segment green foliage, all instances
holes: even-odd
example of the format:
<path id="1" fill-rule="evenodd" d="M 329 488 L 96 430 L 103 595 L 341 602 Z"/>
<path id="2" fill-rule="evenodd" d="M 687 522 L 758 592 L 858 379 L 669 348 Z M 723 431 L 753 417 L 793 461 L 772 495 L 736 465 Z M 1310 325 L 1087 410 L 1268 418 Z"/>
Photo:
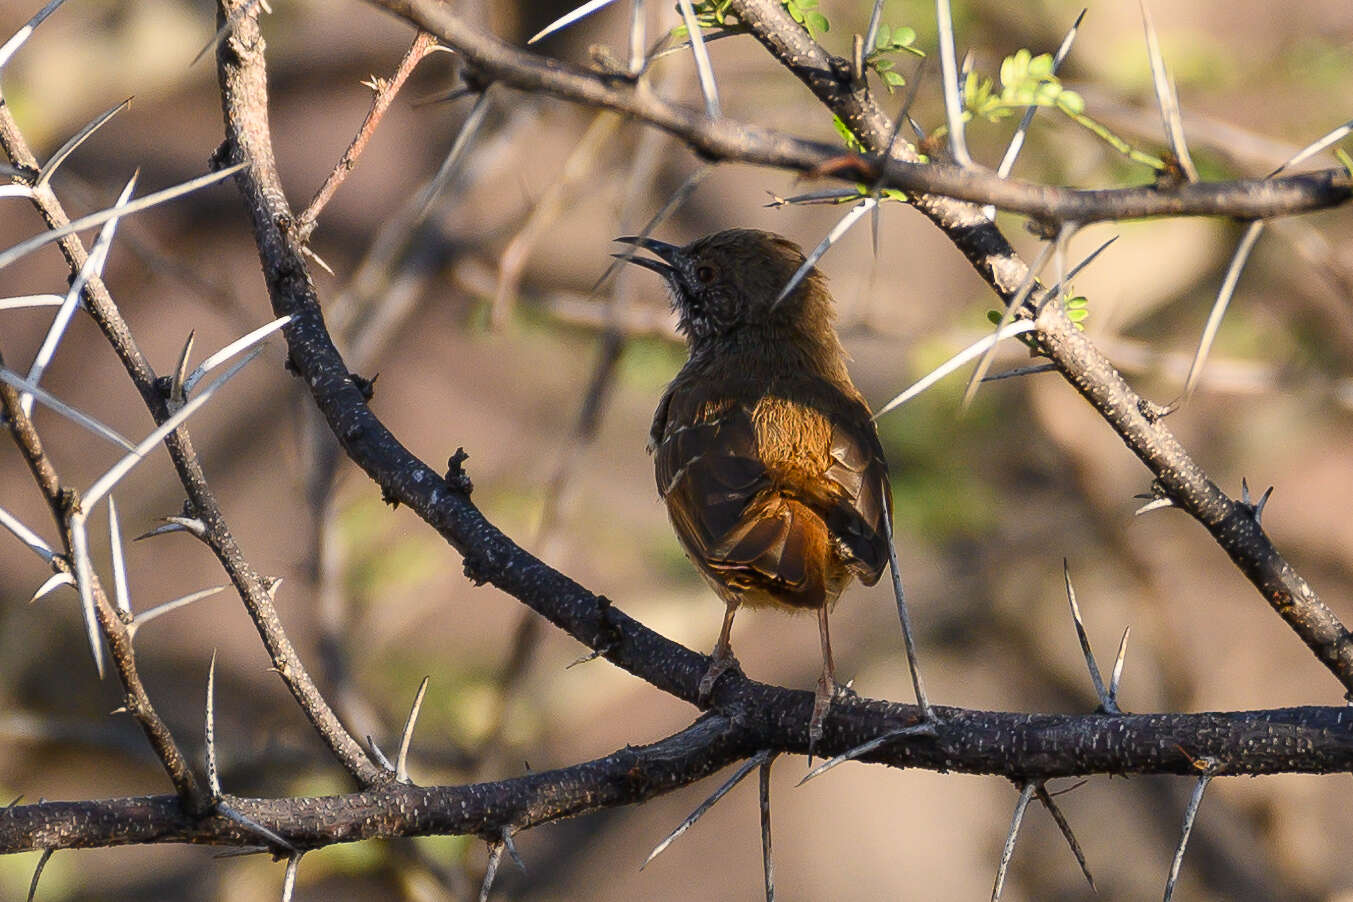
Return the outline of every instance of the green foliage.
<path id="1" fill-rule="evenodd" d="M 880 23 L 874 47 L 870 49 L 865 57 L 865 67 L 876 72 L 891 94 L 895 88 L 905 85 L 906 79 L 894 69 L 895 61 L 891 56 L 904 52 L 921 57 L 925 56 L 924 52 L 912 45 L 916 38 L 915 30 L 907 26 L 892 27 Z"/>
<path id="2" fill-rule="evenodd" d="M 1336 147 L 1334 153 L 1337 159 L 1350 175 L 1353 176 L 1353 158 L 1345 151 L 1342 148 Z"/>
<path id="3" fill-rule="evenodd" d="M 816 36 L 814 32 L 824 33 L 829 30 L 830 24 L 826 17 L 816 11 L 818 6 L 818 0 L 782 0 L 787 11 L 796 22 L 803 26 L 810 36 Z"/>
<path id="4" fill-rule="evenodd" d="M 742 30 L 728 20 L 732 0 L 698 0 L 692 3 L 692 8 L 697 23 L 703 29 L 713 28 L 717 27 L 727 29 Z M 677 40 L 686 40 L 689 36 L 688 30 L 684 24 L 673 29 L 672 37 Z M 678 16 L 681 10 L 678 5 Z"/>
<path id="5" fill-rule="evenodd" d="M 734 31 L 746 31 L 745 27 L 730 19 L 731 0 L 698 0 L 691 5 L 696 20 L 701 29 L 716 28 Z M 817 10 L 819 0 L 781 0 L 790 16 L 808 32 L 810 36 L 817 37 L 815 33 L 826 33 L 830 27 L 828 19 Z M 672 37 L 677 40 L 686 40 L 689 35 L 688 30 L 684 24 L 673 29 Z"/>
<path id="6" fill-rule="evenodd" d="M 861 153 L 865 152 L 864 145 L 839 116 L 833 115 L 833 125 L 848 149 L 857 153 Z"/>
<path id="7" fill-rule="evenodd" d="M 1084 323 L 1089 317 L 1088 299 L 1082 295 L 1073 297 L 1064 297 L 1063 302 L 1066 315 L 1079 331 L 1084 331 Z M 1033 355 L 1038 353 L 1038 342 L 1034 334 L 1030 332 L 1024 332 L 1014 337 L 1028 347 Z M 1001 324 L 1004 314 L 1002 310 L 987 310 L 987 318 L 990 323 L 997 326 Z"/>
<path id="8" fill-rule="evenodd" d="M 970 71 L 964 83 L 964 121 L 982 120 L 995 124 L 1021 113 L 1030 106 L 1056 109 L 1130 159 L 1159 171 L 1166 165 L 1160 158 L 1137 149 L 1086 114 L 1084 99 L 1078 94 L 1065 88 L 1052 70 L 1052 54 L 1033 55 L 1028 49 L 1021 49 L 1002 61 L 999 74 L 1000 90 L 992 79 Z M 947 133 L 947 126 L 941 126 L 934 131 L 935 136 Z"/>

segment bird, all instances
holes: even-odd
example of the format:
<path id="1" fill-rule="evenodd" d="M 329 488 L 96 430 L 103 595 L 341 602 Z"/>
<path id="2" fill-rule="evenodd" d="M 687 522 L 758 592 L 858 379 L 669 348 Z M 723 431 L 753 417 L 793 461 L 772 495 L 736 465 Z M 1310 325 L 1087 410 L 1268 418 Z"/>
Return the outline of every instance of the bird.
<path id="1" fill-rule="evenodd" d="M 835 309 L 824 276 L 814 267 L 783 297 L 783 290 L 807 260 L 798 245 L 778 234 L 752 229 L 729 229 L 678 246 L 640 235 L 614 239 L 650 251 L 657 259 L 638 256 L 634 250 L 614 256 L 653 271 L 665 279 L 689 357 L 662 394 L 651 424 L 648 447 L 654 459 L 657 488 L 684 552 L 727 607 L 711 661 L 697 688 L 701 704 L 708 700 L 719 677 L 738 665 L 730 644 L 734 615 L 742 606 L 817 612 L 823 666 L 809 726 L 809 748 L 816 746 L 832 703 L 843 690 L 836 680 L 827 616 L 852 578 L 875 585 L 890 559 L 892 497 L 886 460 L 868 404 L 849 376 L 846 355 L 834 327 Z"/>

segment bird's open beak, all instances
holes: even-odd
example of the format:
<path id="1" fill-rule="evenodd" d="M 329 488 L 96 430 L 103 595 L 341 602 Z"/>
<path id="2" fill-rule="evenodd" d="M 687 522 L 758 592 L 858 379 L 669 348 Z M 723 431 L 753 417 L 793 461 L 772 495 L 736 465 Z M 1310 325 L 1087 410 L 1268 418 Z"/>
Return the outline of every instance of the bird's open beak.
<path id="1" fill-rule="evenodd" d="M 623 236 L 613 239 L 618 242 L 630 244 L 647 249 L 662 259 L 660 260 L 636 256 L 633 251 L 611 255 L 618 259 L 638 265 L 651 270 L 671 280 L 677 273 L 673 265 L 680 250 L 678 246 L 648 237 L 630 236 Z"/>

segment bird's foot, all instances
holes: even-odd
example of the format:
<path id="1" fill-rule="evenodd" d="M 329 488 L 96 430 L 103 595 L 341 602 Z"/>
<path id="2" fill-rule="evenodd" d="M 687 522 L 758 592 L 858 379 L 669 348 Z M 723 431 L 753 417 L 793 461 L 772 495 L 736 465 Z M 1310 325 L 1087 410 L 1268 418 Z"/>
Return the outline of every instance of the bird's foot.
<path id="1" fill-rule="evenodd" d="M 858 697 L 850 685 L 837 683 L 832 677 L 825 674 L 819 678 L 815 695 L 813 712 L 809 727 L 809 740 L 810 758 L 823 734 L 825 719 L 834 700 L 838 698 Z"/>
<path id="2" fill-rule="evenodd" d="M 731 669 L 741 669 L 735 656 L 729 651 L 723 654 L 717 649 L 711 659 L 711 663 L 699 683 L 697 701 L 702 706 L 707 705 L 715 685 L 720 677 L 727 671 Z"/>

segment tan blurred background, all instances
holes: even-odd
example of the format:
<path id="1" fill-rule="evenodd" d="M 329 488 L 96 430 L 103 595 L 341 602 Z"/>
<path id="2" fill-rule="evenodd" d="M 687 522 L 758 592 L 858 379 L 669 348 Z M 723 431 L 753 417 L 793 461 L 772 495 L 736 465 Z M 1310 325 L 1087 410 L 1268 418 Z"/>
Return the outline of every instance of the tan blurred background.
<path id="1" fill-rule="evenodd" d="M 311 245 L 337 275 L 315 274 L 345 354 L 377 382 L 374 408 L 412 450 L 435 467 L 464 445 L 476 503 L 515 539 L 655 629 L 702 652 L 712 647 L 722 609 L 680 554 L 654 490 L 645 432 L 660 389 L 681 362 L 658 281 L 638 270 L 593 296 L 616 235 L 637 229 L 699 163 L 675 141 L 556 102 L 500 93 L 461 173 L 392 264 L 371 263 L 378 237 L 397 233 L 403 203 L 436 171 L 472 101 L 415 104 L 454 87 L 452 57 L 437 53 L 421 66 L 322 219 Z M 987 385 L 963 414 L 960 375 L 880 421 L 895 480 L 899 547 L 932 700 L 966 707 L 1049 712 L 1089 711 L 1095 702 L 1066 609 L 1060 562 L 1068 557 L 1093 644 L 1107 667 L 1124 627 L 1133 629 L 1121 699 L 1128 711 L 1193 711 L 1341 703 L 1341 690 L 1192 520 L 1172 510 L 1133 519 L 1149 474 L 1060 378 L 1045 374 Z M 277 599 L 292 640 L 352 726 L 391 752 L 420 677 L 432 676 L 410 763 L 418 783 L 464 783 L 575 763 L 684 728 L 696 712 L 601 661 L 565 670 L 584 650 L 551 627 L 523 629 L 520 603 L 463 579 L 459 557 L 343 461 L 321 506 L 312 488 L 333 443 L 315 439 L 305 401 L 275 341 L 191 426 L 208 474 L 245 553 L 261 572 L 286 579 Z M 1279 547 L 1345 621 L 1353 619 L 1353 400 L 1352 219 L 1346 208 L 1269 229 L 1244 275 L 1198 395 L 1169 424 L 1227 492 L 1278 486 L 1263 520 Z M 4 72 L 4 94 L 41 159 L 104 108 L 135 99 L 63 167 L 55 187 L 74 213 L 106 206 L 137 167 L 141 194 L 203 172 L 223 130 L 211 59 L 189 64 L 215 27 L 204 2 L 72 3 L 51 18 Z M 1002 780 L 849 766 L 796 790 L 807 763 L 785 757 L 773 771 L 774 838 L 779 899 L 974 899 L 988 896 L 1016 791 Z M 1353 8 L 1344 0 L 1274 3 L 1186 0 L 1152 5 L 1196 160 L 1207 178 L 1262 175 L 1351 115 Z M 119 705 L 114 680 L 95 681 L 72 592 L 25 604 L 49 572 L 9 536 L 0 537 L 0 803 L 168 792 L 168 782 Z M 218 652 L 216 707 L 224 786 L 237 795 L 318 794 L 349 788 L 276 679 L 239 601 L 225 592 L 145 626 L 137 650 L 152 697 L 198 762 L 207 659 Z M 717 778 L 648 804 L 540 828 L 516 837 L 528 873 L 503 865 L 494 899 L 758 899 L 762 878 L 753 780 L 738 789 L 642 872 L 646 853 L 717 785 Z M 887 205 L 877 260 L 862 225 L 825 259 L 856 381 L 876 407 L 984 330 L 994 299 L 940 234 L 909 208 Z M 105 277 L 146 354 L 165 373 L 194 329 L 197 359 L 270 318 L 248 225 L 233 189 L 220 186 L 122 225 Z M 1174 399 L 1241 228 L 1221 220 L 1096 225 L 1072 241 L 1075 260 L 1115 233 L 1121 237 L 1074 285 L 1090 302 L 1089 332 L 1149 398 Z M 1203 803 L 1179 899 L 1353 899 L 1347 776 L 1217 780 Z M 391 73 L 412 32 L 363 2 L 276 2 L 267 20 L 274 141 L 293 207 L 304 207 L 367 110 L 367 77 Z M 1095 777 L 1060 799 L 1107 900 L 1160 894 L 1191 782 Z M 261 857 L 216 860 L 211 849 L 169 847 L 58 853 L 46 868 L 39 899 L 275 899 L 283 868 Z M 327 848 L 303 859 L 297 899 L 473 898 L 486 852 L 467 837 Z M 1137 4 L 1093 4 L 1064 73 L 1094 117 L 1149 152 L 1162 146 Z M 767 209 L 768 198 L 816 188 L 781 172 L 721 165 L 658 235 L 676 242 L 732 225 L 771 228 L 811 247 L 845 211 L 826 207 Z M 748 37 L 710 46 L 728 116 L 834 141 L 830 117 Z M 890 592 L 852 588 L 833 617 L 839 671 L 865 696 L 912 700 Z M 79 316 L 44 385 L 132 436 L 150 421 L 93 325 Z M 958 4 L 959 46 L 989 75 L 1016 49 L 1054 50 L 1080 6 L 1048 2 Z M 1057 184 L 1111 186 L 1148 178 L 1067 120 L 1041 112 L 1015 174 Z M 752 678 L 810 689 L 819 668 L 812 621 L 750 611 L 738 619 L 736 650 Z M 205 548 L 179 534 L 128 546 L 133 605 L 140 610 L 225 579 Z M 1089 891 L 1046 812 L 1030 810 L 1004 899 L 1088 898 Z M 178 510 L 183 495 L 160 451 L 116 494 L 128 539 Z M 111 450 L 44 410 L 37 421 L 65 480 L 85 486 L 114 460 Z M 579 444 L 574 430 L 609 323 L 628 330 L 594 443 Z M 10 442 L 0 442 L 0 504 L 55 541 L 46 512 Z M 590 43 L 624 50 L 625 3 L 545 42 L 543 51 L 585 63 Z M 52 312 L 0 312 L 0 349 L 10 367 L 27 369 Z M 50 248 L 5 270 L 0 296 L 64 291 L 66 274 Z M 519 44 L 569 4 L 493 4 L 482 20 Z M 823 2 L 833 53 L 866 25 L 869 3 Z M 884 21 L 917 28 L 919 47 L 934 49 L 933 6 L 890 0 Z M 0 200 L 0 247 L 37 232 L 41 223 L 22 200 Z M 0 898 L 23 898 L 37 854 L 0 859 Z M 521 247 L 518 291 L 501 290 L 502 256 L 535 211 L 538 239 Z M 665 90 L 696 101 L 689 59 L 675 55 L 654 70 Z M 1010 125 L 971 127 L 974 156 L 994 165 L 1010 133 Z M 943 121 L 933 67 L 912 113 L 928 129 Z M 0 34 L 15 31 L 37 4 L 0 0 Z M 1018 219 L 1001 217 L 1015 243 L 1037 252 Z M 677 22 L 666 3 L 649 3 L 656 30 Z M 996 369 L 1028 362 L 1008 349 Z"/>

